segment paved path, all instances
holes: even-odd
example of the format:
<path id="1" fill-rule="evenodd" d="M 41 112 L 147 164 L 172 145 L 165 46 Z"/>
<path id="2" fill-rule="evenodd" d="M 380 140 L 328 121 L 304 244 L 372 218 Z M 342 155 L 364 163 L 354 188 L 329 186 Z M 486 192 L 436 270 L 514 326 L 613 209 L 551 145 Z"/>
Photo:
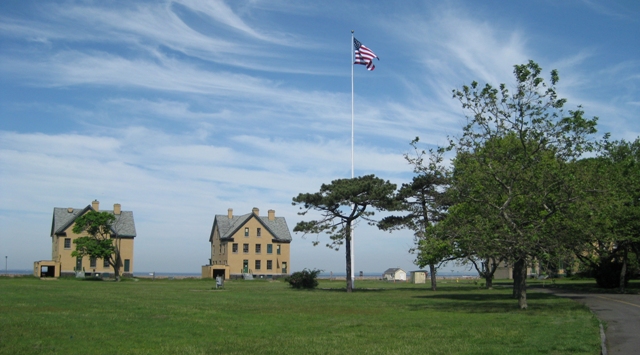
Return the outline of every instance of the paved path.
<path id="1" fill-rule="evenodd" d="M 608 354 L 616 355 L 627 354 L 633 355 L 640 354 L 640 295 L 626 294 L 604 294 L 580 293 L 559 289 L 545 289 L 535 288 L 531 291 L 540 291 L 544 290 L 563 297 L 567 297 L 584 304 L 590 308 L 596 315 L 601 320 L 607 323 L 606 336 Z"/>

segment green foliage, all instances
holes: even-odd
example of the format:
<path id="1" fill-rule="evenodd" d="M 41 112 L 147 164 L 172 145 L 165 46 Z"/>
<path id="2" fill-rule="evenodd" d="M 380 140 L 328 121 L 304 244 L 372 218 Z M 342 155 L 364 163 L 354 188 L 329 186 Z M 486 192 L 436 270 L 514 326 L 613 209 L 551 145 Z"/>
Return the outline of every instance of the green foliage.
<path id="1" fill-rule="evenodd" d="M 597 157 L 583 160 L 575 163 L 575 178 L 581 189 L 587 192 L 585 198 L 579 200 L 570 211 L 571 215 L 560 224 L 565 228 L 564 233 L 582 236 L 580 242 L 575 244 L 573 250 L 581 263 L 580 272 L 596 278 L 600 286 L 607 288 L 619 287 L 623 291 L 630 277 L 638 271 L 638 255 L 640 251 L 640 138 L 632 142 L 620 141 L 604 142 Z"/>
<path id="2" fill-rule="evenodd" d="M 595 132 L 597 118 L 586 119 L 581 108 L 566 112 L 562 110 L 567 100 L 557 97 L 555 86 L 559 79 L 557 71 L 552 71 L 549 86 L 541 76 L 542 69 L 537 63 L 530 61 L 525 64 L 513 66 L 517 89 L 512 94 L 503 83 L 497 89 L 487 83 L 483 88 L 476 82 L 452 93 L 467 113 L 468 123 L 463 128 L 463 135 L 451 141 L 451 146 L 456 152 L 451 190 L 459 207 L 454 209 L 449 226 L 453 228 L 451 235 L 469 252 L 485 253 L 492 250 L 517 265 L 524 265 L 533 258 L 560 253 L 576 241 L 567 233 L 560 238 L 553 234 L 550 221 L 561 217 L 576 199 L 576 187 L 572 180 L 569 163 L 595 147 L 589 138 Z M 516 290 L 522 309 L 527 307 L 524 286 Z"/>
<path id="3" fill-rule="evenodd" d="M 301 271 L 295 272 L 286 278 L 285 281 L 288 282 L 291 287 L 298 289 L 313 289 L 317 287 L 318 285 L 317 275 L 323 270 L 309 270 L 305 268 L 305 269 Z"/>
<path id="4" fill-rule="evenodd" d="M 74 240 L 74 242 L 76 245 L 76 250 L 73 251 L 71 255 L 74 257 L 82 257 L 86 256 L 103 259 L 108 258 L 115 252 L 115 248 L 112 241 L 109 239 L 96 239 L 92 237 L 81 237 Z"/>
<path id="5" fill-rule="evenodd" d="M 112 233 L 112 226 L 116 219 L 113 214 L 106 212 L 89 211 L 75 220 L 75 224 L 72 230 L 74 233 L 79 234 L 86 231 L 91 236 L 94 238 L 106 239 L 110 237 Z"/>

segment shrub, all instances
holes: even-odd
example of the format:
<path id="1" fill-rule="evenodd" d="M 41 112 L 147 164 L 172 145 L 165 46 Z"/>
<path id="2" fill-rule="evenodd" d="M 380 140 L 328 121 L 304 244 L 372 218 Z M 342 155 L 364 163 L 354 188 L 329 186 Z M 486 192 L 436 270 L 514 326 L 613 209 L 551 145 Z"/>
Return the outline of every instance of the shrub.
<path id="1" fill-rule="evenodd" d="M 323 270 L 308 270 L 306 268 L 302 271 L 295 272 L 285 279 L 293 288 L 300 289 L 312 289 L 318 286 L 317 275 Z"/>

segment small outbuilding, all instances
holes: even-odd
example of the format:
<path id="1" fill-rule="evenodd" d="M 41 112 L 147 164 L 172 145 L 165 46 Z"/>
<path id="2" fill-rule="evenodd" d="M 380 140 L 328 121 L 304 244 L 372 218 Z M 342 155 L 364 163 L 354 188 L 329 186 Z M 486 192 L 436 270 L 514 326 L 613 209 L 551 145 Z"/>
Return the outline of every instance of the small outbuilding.
<path id="1" fill-rule="evenodd" d="M 35 277 L 44 278 L 56 278 L 60 277 L 61 266 L 60 262 L 48 260 L 44 260 L 42 261 L 38 261 L 34 262 L 34 269 L 33 273 Z"/>
<path id="2" fill-rule="evenodd" d="M 396 281 L 406 281 L 407 277 L 406 276 L 406 272 L 400 268 L 389 268 L 384 272 L 382 276 L 383 280 Z"/>
<path id="3" fill-rule="evenodd" d="M 411 271 L 411 273 L 410 282 L 416 284 L 422 284 L 426 283 L 426 280 L 428 276 L 428 272 L 425 270 L 417 270 L 415 271 Z"/>

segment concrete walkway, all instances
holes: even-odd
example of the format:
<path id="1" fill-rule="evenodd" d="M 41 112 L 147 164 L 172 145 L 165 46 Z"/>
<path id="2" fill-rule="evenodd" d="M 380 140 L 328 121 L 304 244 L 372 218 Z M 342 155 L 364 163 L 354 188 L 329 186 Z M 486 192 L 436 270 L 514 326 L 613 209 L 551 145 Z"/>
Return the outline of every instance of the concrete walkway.
<path id="1" fill-rule="evenodd" d="M 607 326 L 605 333 L 608 354 L 618 355 L 623 354 L 627 354 L 631 355 L 640 354 L 640 295 L 635 294 L 606 294 L 580 293 L 567 290 L 543 288 L 531 288 L 530 291 L 545 292 L 549 292 L 562 297 L 570 298 L 589 307 L 600 320 L 606 322 Z"/>

